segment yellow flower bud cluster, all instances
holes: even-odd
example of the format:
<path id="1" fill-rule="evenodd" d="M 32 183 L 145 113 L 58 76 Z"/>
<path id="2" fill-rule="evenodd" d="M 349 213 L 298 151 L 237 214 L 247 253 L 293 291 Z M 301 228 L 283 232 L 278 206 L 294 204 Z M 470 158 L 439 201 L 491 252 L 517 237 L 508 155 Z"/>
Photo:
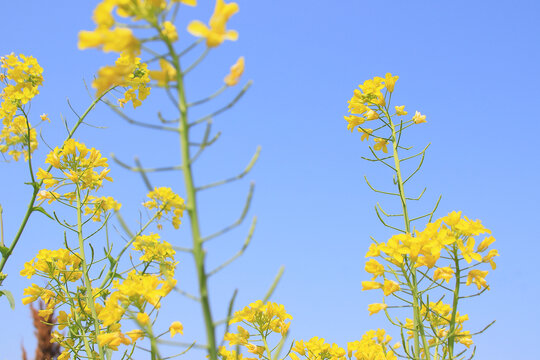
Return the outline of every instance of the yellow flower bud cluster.
<path id="1" fill-rule="evenodd" d="M 181 222 L 180 218 L 183 214 L 185 208 L 184 201 L 180 196 L 176 194 L 168 187 L 159 187 L 148 193 L 147 197 L 152 199 L 142 204 L 143 206 L 150 210 L 154 209 L 158 209 L 157 218 L 158 220 L 162 218 L 163 213 L 167 214 L 172 211 L 172 224 L 175 229 L 178 229 Z"/>
<path id="2" fill-rule="evenodd" d="M 30 124 L 22 108 L 26 104 L 39 93 L 38 87 L 43 84 L 42 68 L 34 57 L 21 54 L 17 57 L 14 53 L 0 58 L 0 66 L 4 71 L 0 76 L 0 83 L 3 87 L 0 97 L 0 117 L 3 126 L 0 135 L 0 152 L 9 154 L 16 162 L 22 153 L 27 161 L 29 156 L 37 147 L 36 130 Z"/>

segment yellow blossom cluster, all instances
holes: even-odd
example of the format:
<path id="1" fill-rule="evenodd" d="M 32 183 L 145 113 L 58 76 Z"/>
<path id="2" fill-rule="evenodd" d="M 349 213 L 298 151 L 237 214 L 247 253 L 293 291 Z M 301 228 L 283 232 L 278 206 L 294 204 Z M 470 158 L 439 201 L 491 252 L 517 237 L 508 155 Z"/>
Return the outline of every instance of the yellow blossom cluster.
<path id="1" fill-rule="evenodd" d="M 181 223 L 180 218 L 183 214 L 185 208 L 184 201 L 180 196 L 176 194 L 168 187 L 159 187 L 148 193 L 147 197 L 152 199 L 142 204 L 143 206 L 150 210 L 154 209 L 158 209 L 157 217 L 158 221 L 162 217 L 163 213 L 167 214 L 172 211 L 172 224 L 175 229 L 178 229 Z"/>
<path id="2" fill-rule="evenodd" d="M 149 73 L 146 63 L 141 63 L 140 58 L 136 57 L 129 53 L 123 52 L 117 60 L 114 66 L 107 66 L 103 67 L 98 70 L 97 78 L 93 82 L 92 86 L 97 89 L 97 95 L 100 95 L 114 86 L 121 86 L 128 89 L 124 93 L 124 97 L 117 101 L 123 107 L 127 102 L 131 101 L 134 108 L 140 106 L 143 100 L 147 98 L 150 92 L 150 88 L 148 84 L 150 81 Z"/>
<path id="3" fill-rule="evenodd" d="M 389 347 L 389 344 L 392 339 L 389 335 L 387 335 L 384 329 L 379 329 L 375 330 L 370 330 L 365 333 L 360 341 L 349 342 L 347 345 L 349 359 L 352 355 L 358 360 L 396 360 L 397 358 L 393 350 L 399 348 L 400 344 L 398 343 L 394 344 L 392 348 Z"/>
<path id="4" fill-rule="evenodd" d="M 89 149 L 82 143 L 70 139 L 66 141 L 61 149 L 57 147 L 48 154 L 45 162 L 61 172 L 61 175 L 55 176 L 49 172 L 40 168 L 36 175 L 39 180 L 42 180 L 46 188 L 52 188 L 57 189 L 64 185 L 75 184 L 81 190 L 96 190 L 102 187 L 103 180 L 113 181 L 107 176 L 110 171 L 107 167 L 108 166 L 107 159 L 102 157 L 100 152 L 94 148 Z M 57 193 L 52 192 L 53 195 L 48 196 L 42 193 L 40 199 L 58 199 Z M 99 173 L 95 170 L 100 167 L 104 168 Z"/>
<path id="5" fill-rule="evenodd" d="M 397 358 L 395 354 L 388 344 L 393 339 L 382 329 L 368 331 L 363 335 L 361 340 L 359 340 L 347 343 L 347 351 L 334 343 L 333 344 L 325 343 L 325 339 L 317 337 L 312 338 L 306 342 L 302 340 L 295 342 L 289 357 L 293 360 L 298 360 L 302 357 L 308 360 L 344 360 L 353 358 L 359 360 L 396 360 Z M 399 343 L 394 346 L 394 348 L 399 347 Z"/>
<path id="6" fill-rule="evenodd" d="M 39 93 L 38 87 L 42 85 L 43 81 L 43 70 L 34 57 L 21 54 L 18 56 L 11 54 L 0 58 L 0 66 L 4 71 L 0 76 L 0 83 L 3 87 L 0 97 L 0 117 L 3 126 L 0 135 L 0 152 L 9 154 L 16 162 L 22 153 L 27 161 L 29 156 L 37 147 L 36 130 L 31 126 L 25 113 L 22 108 L 26 104 Z"/>
<path id="7" fill-rule="evenodd" d="M 238 33 L 233 30 L 227 30 L 226 26 L 231 16 L 239 11 L 239 7 L 237 3 L 232 2 L 227 4 L 222 0 L 216 0 L 215 8 L 209 22 L 209 27 L 200 21 L 196 20 L 191 22 L 188 26 L 187 30 L 194 36 L 205 38 L 208 47 L 217 47 L 226 40 L 230 40 L 234 41 L 238 39 Z"/>
<path id="8" fill-rule="evenodd" d="M 442 280 L 448 283 L 454 275 L 454 269 L 450 266 L 435 267 L 443 253 L 455 260 L 464 260 L 470 264 L 474 259 L 477 265 L 484 263 L 489 263 L 493 269 L 497 268 L 493 258 L 499 255 L 497 249 L 491 249 L 487 254 L 482 255 L 495 240 L 492 236 L 485 237 L 475 249 L 475 237 L 486 234 L 491 234 L 490 230 L 485 228 L 479 220 L 473 220 L 461 215 L 461 212 L 453 212 L 446 216 L 428 224 L 423 231 L 415 230 L 415 235 L 409 234 L 400 234 L 392 236 L 386 243 L 371 244 L 365 257 L 381 257 L 388 262 L 399 267 L 404 267 L 406 262 L 411 264 L 416 268 L 426 267 L 430 269 L 435 268 L 433 277 L 433 281 Z M 373 276 L 372 281 L 362 282 L 364 290 L 382 288 L 387 295 L 399 289 L 399 285 L 389 285 L 395 281 L 385 279 L 387 269 L 375 259 L 371 259 L 366 263 L 365 270 Z M 468 272 L 467 286 L 473 283 L 479 288 L 488 286 L 485 280 L 488 271 L 473 269 Z M 384 284 L 373 281 L 380 276 L 385 278 Z"/>
<path id="9" fill-rule="evenodd" d="M 312 337 L 309 341 L 305 342 L 303 340 L 297 341 L 295 343 L 291 350 L 296 353 L 291 352 L 290 356 L 292 360 L 299 360 L 299 355 L 304 357 L 309 360 L 346 360 L 346 350 L 333 343 L 332 345 L 325 343 L 325 339 L 317 337 Z"/>
<path id="10" fill-rule="evenodd" d="M 286 313 L 284 306 L 280 304 L 268 302 L 265 305 L 260 299 L 255 302 L 250 304 L 243 309 L 234 313 L 233 317 L 229 323 L 232 324 L 242 322 L 250 326 L 259 331 L 265 332 L 268 330 L 285 335 L 289 328 L 291 322 L 285 322 L 289 319 L 292 319 L 292 316 Z"/>
<path id="11" fill-rule="evenodd" d="M 392 116 L 404 116 L 409 113 L 405 110 L 405 106 L 395 106 L 395 112 L 390 115 L 389 105 L 390 97 L 394 90 L 395 84 L 399 77 L 387 72 L 384 78 L 376 76 L 372 79 L 366 80 L 363 84 L 359 85 L 359 89 L 355 89 L 352 97 L 348 102 L 348 112 L 351 114 L 343 118 L 347 121 L 347 129 L 352 132 L 356 127 L 361 134 L 361 141 L 368 140 L 370 136 L 374 136 L 375 143 L 373 149 L 377 151 L 388 152 L 387 146 L 389 141 L 393 141 L 394 134 L 387 136 L 375 136 L 375 132 L 386 127 L 391 128 L 390 124 Z M 426 116 L 417 111 L 412 119 L 406 122 L 402 122 L 401 127 L 414 123 L 415 124 L 426 122 Z M 361 126 L 367 121 L 372 121 L 378 119 L 382 122 L 376 129 L 368 128 Z"/>
<path id="12" fill-rule="evenodd" d="M 102 221 L 103 214 L 111 210 L 117 211 L 121 209 L 121 204 L 117 202 L 114 198 L 110 197 L 101 197 L 87 196 L 85 200 L 85 215 L 92 215 L 92 220 L 98 222 Z"/>
<path id="13" fill-rule="evenodd" d="M 238 324 L 237 329 L 238 333 L 225 333 L 224 340 L 229 342 L 229 345 L 239 345 L 247 349 L 249 353 L 257 355 L 259 359 L 263 357 L 265 352 L 267 352 L 266 358 L 270 358 L 270 350 L 267 344 L 267 339 L 271 333 L 279 334 L 283 341 L 288 331 L 290 324 L 287 320 L 292 319 L 291 315 L 287 314 L 283 305 L 271 302 L 263 303 L 260 299 L 255 302 L 250 304 L 239 311 L 235 312 L 228 324 L 241 323 L 251 329 L 254 333 L 250 335 L 250 331 Z M 236 351 L 230 352 L 224 347 L 219 349 L 220 358 L 227 360 L 238 355 L 240 359 L 242 354 L 237 354 Z"/>
<path id="14" fill-rule="evenodd" d="M 159 234 L 151 234 L 149 235 L 143 235 L 137 236 L 133 244 L 134 250 L 143 252 L 143 255 L 138 259 L 142 261 L 147 262 L 156 261 L 163 265 L 167 265 L 167 268 L 174 268 L 174 258 L 175 252 L 170 243 L 158 240 L 160 239 Z"/>
<path id="15" fill-rule="evenodd" d="M 73 282 L 79 280 L 82 275 L 80 268 L 81 260 L 79 256 L 70 252 L 69 250 L 65 249 L 51 250 L 43 249 L 38 252 L 35 258 L 24 264 L 24 268 L 19 274 L 29 279 L 34 275 L 42 276 L 50 279 L 57 278 L 63 282 L 68 281 Z M 35 300 L 23 300 L 24 303 L 28 303 L 34 301 Z"/>

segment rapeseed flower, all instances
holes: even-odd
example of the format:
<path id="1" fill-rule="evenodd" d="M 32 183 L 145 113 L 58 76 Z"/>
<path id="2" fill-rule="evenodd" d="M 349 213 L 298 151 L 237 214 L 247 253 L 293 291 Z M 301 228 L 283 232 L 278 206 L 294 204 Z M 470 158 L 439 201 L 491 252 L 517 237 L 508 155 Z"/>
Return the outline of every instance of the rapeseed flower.
<path id="1" fill-rule="evenodd" d="M 218 46 L 226 40 L 237 40 L 238 36 L 237 32 L 233 30 L 227 30 L 226 25 L 232 15 L 233 15 L 239 11 L 238 4 L 233 2 L 227 4 L 222 0 L 216 0 L 214 12 L 209 22 L 209 27 L 200 21 L 197 20 L 193 21 L 189 24 L 187 29 L 192 35 L 205 38 L 208 47 L 214 47 Z"/>

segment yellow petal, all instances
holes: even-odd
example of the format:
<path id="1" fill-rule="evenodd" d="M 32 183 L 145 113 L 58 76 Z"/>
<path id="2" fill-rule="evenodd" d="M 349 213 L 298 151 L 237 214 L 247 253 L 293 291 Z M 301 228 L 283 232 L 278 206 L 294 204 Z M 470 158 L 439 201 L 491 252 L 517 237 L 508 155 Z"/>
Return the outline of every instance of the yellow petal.
<path id="1" fill-rule="evenodd" d="M 207 37 L 210 31 L 206 25 L 200 21 L 196 20 L 194 20 L 188 25 L 187 30 L 190 33 L 195 36 L 203 37 Z"/>

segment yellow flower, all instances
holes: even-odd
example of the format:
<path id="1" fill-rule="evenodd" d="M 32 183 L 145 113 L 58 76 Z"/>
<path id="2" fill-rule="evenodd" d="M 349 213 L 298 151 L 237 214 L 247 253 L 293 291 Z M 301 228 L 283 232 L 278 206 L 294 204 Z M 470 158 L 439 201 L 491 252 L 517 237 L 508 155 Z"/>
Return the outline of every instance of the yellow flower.
<path id="1" fill-rule="evenodd" d="M 138 313 L 136 317 L 137 321 L 142 325 L 148 325 L 150 321 L 149 315 L 147 313 L 143 312 L 142 313 Z"/>
<path id="2" fill-rule="evenodd" d="M 132 342 L 134 342 L 138 340 L 140 338 L 144 338 L 144 332 L 140 329 L 136 329 L 126 332 L 126 335 L 130 337 Z"/>
<path id="3" fill-rule="evenodd" d="M 369 136 L 373 133 L 373 129 L 365 128 L 360 128 L 359 126 L 358 131 L 363 133 L 361 137 L 361 141 L 368 140 L 369 140 Z"/>
<path id="4" fill-rule="evenodd" d="M 485 287 L 489 288 L 485 279 L 485 275 L 486 277 L 488 273 L 488 271 L 475 270 L 470 270 L 469 274 L 468 275 L 466 284 L 467 286 L 473 283 L 477 285 L 478 290 L 480 290 L 482 286 Z"/>
<path id="5" fill-rule="evenodd" d="M 486 250 L 494 241 L 495 243 L 495 238 L 492 236 L 488 236 L 490 237 L 487 237 L 478 245 L 477 252 L 482 252 Z"/>
<path id="6" fill-rule="evenodd" d="M 232 86 L 236 85 L 239 81 L 244 71 L 245 61 L 244 62 L 244 57 L 242 55 L 237 61 L 230 69 L 230 73 L 224 78 L 224 81 L 227 86 Z"/>
<path id="7" fill-rule="evenodd" d="M 170 325 L 169 329 L 171 337 L 171 338 L 175 336 L 174 335 L 178 333 L 182 335 L 183 335 L 183 326 L 179 321 L 175 321 Z"/>
<path id="8" fill-rule="evenodd" d="M 161 87 L 167 87 L 170 81 L 176 81 L 177 76 L 177 72 L 175 68 L 168 62 L 164 59 L 160 59 L 159 62 L 161 70 L 157 71 L 152 69 L 149 73 L 150 78 L 157 81 L 157 85 Z"/>
<path id="9" fill-rule="evenodd" d="M 403 116 L 408 114 L 408 112 L 404 110 L 405 106 L 404 105 L 402 106 L 395 106 L 396 114 L 398 116 Z"/>
<path id="10" fill-rule="evenodd" d="M 369 314 L 370 316 L 377 313 L 382 310 L 384 310 L 387 308 L 387 304 L 379 303 L 375 303 L 373 304 L 369 304 L 368 307 Z"/>
<path id="11" fill-rule="evenodd" d="M 119 345 L 123 344 L 127 345 L 131 344 L 130 339 L 126 338 L 121 332 L 117 331 L 118 332 L 108 333 L 98 335 L 97 339 L 100 346 L 105 346 L 117 352 Z"/>
<path id="12" fill-rule="evenodd" d="M 371 109 L 369 109 L 365 114 L 366 120 L 374 120 L 379 118 L 379 117 L 378 113 Z"/>
<path id="13" fill-rule="evenodd" d="M 347 129 L 353 131 L 355 127 L 365 122 L 365 118 L 354 115 L 351 115 L 349 116 L 344 116 L 344 119 L 348 122 Z"/>
<path id="14" fill-rule="evenodd" d="M 41 120 L 44 121 L 49 121 L 50 123 L 50 120 L 47 114 L 43 113 L 45 114 L 40 115 Z"/>
<path id="15" fill-rule="evenodd" d="M 382 276 L 384 273 L 384 266 L 374 259 L 370 259 L 366 264 L 365 267 L 365 271 L 374 275 L 372 279 L 373 280 L 375 280 L 378 276 Z"/>
<path id="16" fill-rule="evenodd" d="M 415 124 L 425 123 L 428 122 L 424 119 L 426 119 L 426 116 L 421 114 L 419 111 L 416 111 L 415 114 L 412 119 Z"/>
<path id="17" fill-rule="evenodd" d="M 448 267 L 445 267 L 441 268 L 437 268 L 434 272 L 434 274 L 433 279 L 436 281 L 442 279 L 448 283 L 449 283 L 450 279 L 453 277 L 454 271 L 452 268 Z"/>
<path id="18" fill-rule="evenodd" d="M 399 76 L 392 76 L 392 74 L 390 73 L 386 73 L 384 81 L 385 81 L 385 85 L 389 92 L 392 93 L 394 90 L 395 83 L 399 78 Z"/>
<path id="19" fill-rule="evenodd" d="M 163 23 L 163 27 L 162 34 L 166 37 L 172 42 L 174 42 L 178 40 L 178 34 L 176 28 L 173 23 L 170 22 L 170 21 L 166 21 Z"/>
<path id="20" fill-rule="evenodd" d="M 399 284 L 391 280 L 385 280 L 383 287 L 383 292 L 385 296 L 387 296 L 399 290 L 400 290 L 400 288 Z"/>
<path id="21" fill-rule="evenodd" d="M 375 138 L 375 142 L 377 143 L 373 146 L 374 150 L 381 150 L 385 153 L 388 153 L 387 147 L 388 141 L 384 139 L 379 138 Z"/>
<path id="22" fill-rule="evenodd" d="M 206 43 L 208 47 L 215 47 L 220 45 L 224 40 L 237 40 L 238 36 L 238 32 L 231 30 L 226 30 L 226 26 L 228 19 L 239 10 L 238 4 L 234 2 L 227 4 L 222 0 L 216 0 L 214 12 L 209 22 L 210 28 L 200 21 L 193 21 L 189 24 L 187 29 L 192 35 L 200 37 L 206 38 Z"/>
<path id="23" fill-rule="evenodd" d="M 370 290 L 382 288 L 383 286 L 382 284 L 375 281 L 362 281 L 362 291 L 366 290 Z"/>
<path id="24" fill-rule="evenodd" d="M 496 268 L 496 264 L 493 259 L 493 257 L 498 256 L 499 256 L 498 251 L 495 249 L 491 249 L 488 253 L 487 255 L 482 258 L 482 262 L 489 262 L 491 266 L 491 267 L 494 271 Z"/>

